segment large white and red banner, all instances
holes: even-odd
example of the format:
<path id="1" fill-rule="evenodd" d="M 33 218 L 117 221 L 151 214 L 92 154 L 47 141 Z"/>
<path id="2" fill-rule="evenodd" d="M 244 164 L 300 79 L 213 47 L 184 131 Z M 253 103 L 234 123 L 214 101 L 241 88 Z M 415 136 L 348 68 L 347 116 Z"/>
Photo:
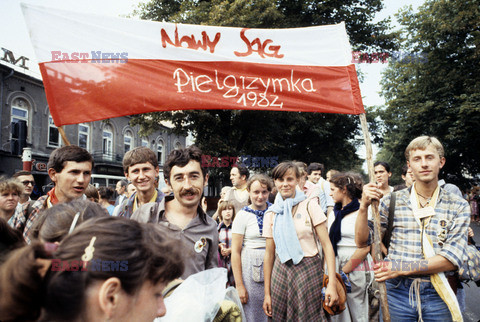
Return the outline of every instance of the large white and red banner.
<path id="1" fill-rule="evenodd" d="M 22 6 L 32 42 L 39 62 L 49 106 L 54 122 L 58 126 L 148 112 L 187 109 L 229 109 L 320 112 L 327 113 L 359 114 L 364 112 L 355 66 L 351 63 L 352 55 L 344 24 L 292 29 L 249 29 L 166 23 L 83 14 L 22 4 Z"/>

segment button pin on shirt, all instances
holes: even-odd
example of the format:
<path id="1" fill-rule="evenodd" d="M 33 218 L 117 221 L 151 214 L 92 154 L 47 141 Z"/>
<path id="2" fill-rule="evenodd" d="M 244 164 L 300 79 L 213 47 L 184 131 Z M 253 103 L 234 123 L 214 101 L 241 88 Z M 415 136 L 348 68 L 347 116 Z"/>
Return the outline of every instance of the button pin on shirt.
<path id="1" fill-rule="evenodd" d="M 442 246 L 446 239 L 447 229 L 447 221 L 443 219 L 439 221 L 439 226 L 441 227 L 437 233 L 438 244 L 441 246 Z"/>
<path id="2" fill-rule="evenodd" d="M 205 237 L 201 237 L 200 240 L 197 241 L 194 246 L 195 251 L 198 253 L 202 252 L 203 249 L 206 245 L 207 244 L 206 239 Z"/>

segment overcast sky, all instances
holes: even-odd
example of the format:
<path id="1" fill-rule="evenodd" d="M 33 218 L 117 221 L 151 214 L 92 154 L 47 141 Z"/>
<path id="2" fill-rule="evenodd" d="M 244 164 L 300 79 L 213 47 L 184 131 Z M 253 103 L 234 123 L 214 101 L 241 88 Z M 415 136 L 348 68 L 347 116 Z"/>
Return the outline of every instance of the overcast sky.
<path id="1" fill-rule="evenodd" d="M 2 24 L 0 35 L 0 46 L 13 51 L 16 57 L 25 56 L 30 59 L 27 65 L 35 76 L 40 77 L 33 49 L 30 43 L 26 26 L 21 12 L 19 0 L 0 0 L 0 20 Z M 113 16 L 125 15 L 131 13 L 137 4 L 145 1 L 137 0 L 27 0 L 22 1 L 28 3 L 78 12 L 82 12 Z M 360 64 L 356 66 L 364 73 L 365 77 L 364 82 L 360 84 L 361 90 L 365 105 L 383 105 L 383 99 L 379 96 L 381 73 L 386 64 L 377 63 L 375 64 Z M 382 19 L 389 16 L 393 16 L 392 21 L 395 22 L 393 15 L 402 7 L 406 5 L 411 5 L 415 8 L 422 4 L 424 0 L 386 0 L 384 3 L 384 9 L 377 15 L 376 19 Z"/>

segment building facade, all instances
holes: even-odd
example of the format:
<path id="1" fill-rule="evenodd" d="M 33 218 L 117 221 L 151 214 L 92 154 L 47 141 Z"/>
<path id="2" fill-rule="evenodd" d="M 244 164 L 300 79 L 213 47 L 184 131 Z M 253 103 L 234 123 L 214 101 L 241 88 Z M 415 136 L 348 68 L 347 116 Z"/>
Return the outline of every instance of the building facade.
<path id="1" fill-rule="evenodd" d="M 2 48 L 4 55 L 0 59 L 0 104 L 1 108 L 0 117 L 0 175 L 9 176 L 23 168 L 21 157 L 24 146 L 32 149 L 33 166 L 32 171 L 37 184 L 36 190 L 37 194 L 41 194 L 41 189 L 50 183 L 47 172 L 47 162 L 51 152 L 64 144 L 57 128 L 54 124 L 49 111 L 42 80 L 26 70 L 24 57 L 16 58 L 12 53 Z M 131 117 L 127 116 L 99 121 L 63 126 L 67 138 L 72 145 L 78 145 L 86 149 L 93 155 L 95 163 L 91 182 L 100 185 L 113 185 L 124 176 L 122 165 L 122 160 L 125 153 L 135 147 L 140 146 L 147 146 L 156 152 L 161 170 L 167 154 L 173 149 L 185 147 L 187 137 L 171 134 L 168 127 L 162 125 L 159 130 L 146 137 L 140 137 L 138 125 L 133 127 L 129 125 Z M 161 172 L 159 183 L 163 183 L 163 176 Z M 23 67 L 19 67 L 17 63 L 21 62 L 23 58 Z"/>

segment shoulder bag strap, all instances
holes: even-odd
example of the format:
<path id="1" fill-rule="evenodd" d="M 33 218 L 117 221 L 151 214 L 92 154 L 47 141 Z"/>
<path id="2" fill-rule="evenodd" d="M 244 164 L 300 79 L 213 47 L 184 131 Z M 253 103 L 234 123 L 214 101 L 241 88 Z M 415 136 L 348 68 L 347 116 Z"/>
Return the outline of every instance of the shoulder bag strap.
<path id="1" fill-rule="evenodd" d="M 387 229 L 385 235 L 383 239 L 383 244 L 388 250 L 391 239 L 391 236 L 393 229 L 394 214 L 396 202 L 396 193 L 392 192 L 389 206 L 388 219 Z"/>
<path id="2" fill-rule="evenodd" d="M 312 200 L 311 198 L 308 202 L 306 207 L 307 211 L 308 214 L 310 218 L 310 222 L 312 230 L 312 233 L 314 238 L 318 253 L 318 256 L 321 258 L 322 268 L 324 268 L 324 258 L 323 249 L 316 233 L 313 224 L 313 220 L 310 214 L 309 207 L 309 205 Z"/>

